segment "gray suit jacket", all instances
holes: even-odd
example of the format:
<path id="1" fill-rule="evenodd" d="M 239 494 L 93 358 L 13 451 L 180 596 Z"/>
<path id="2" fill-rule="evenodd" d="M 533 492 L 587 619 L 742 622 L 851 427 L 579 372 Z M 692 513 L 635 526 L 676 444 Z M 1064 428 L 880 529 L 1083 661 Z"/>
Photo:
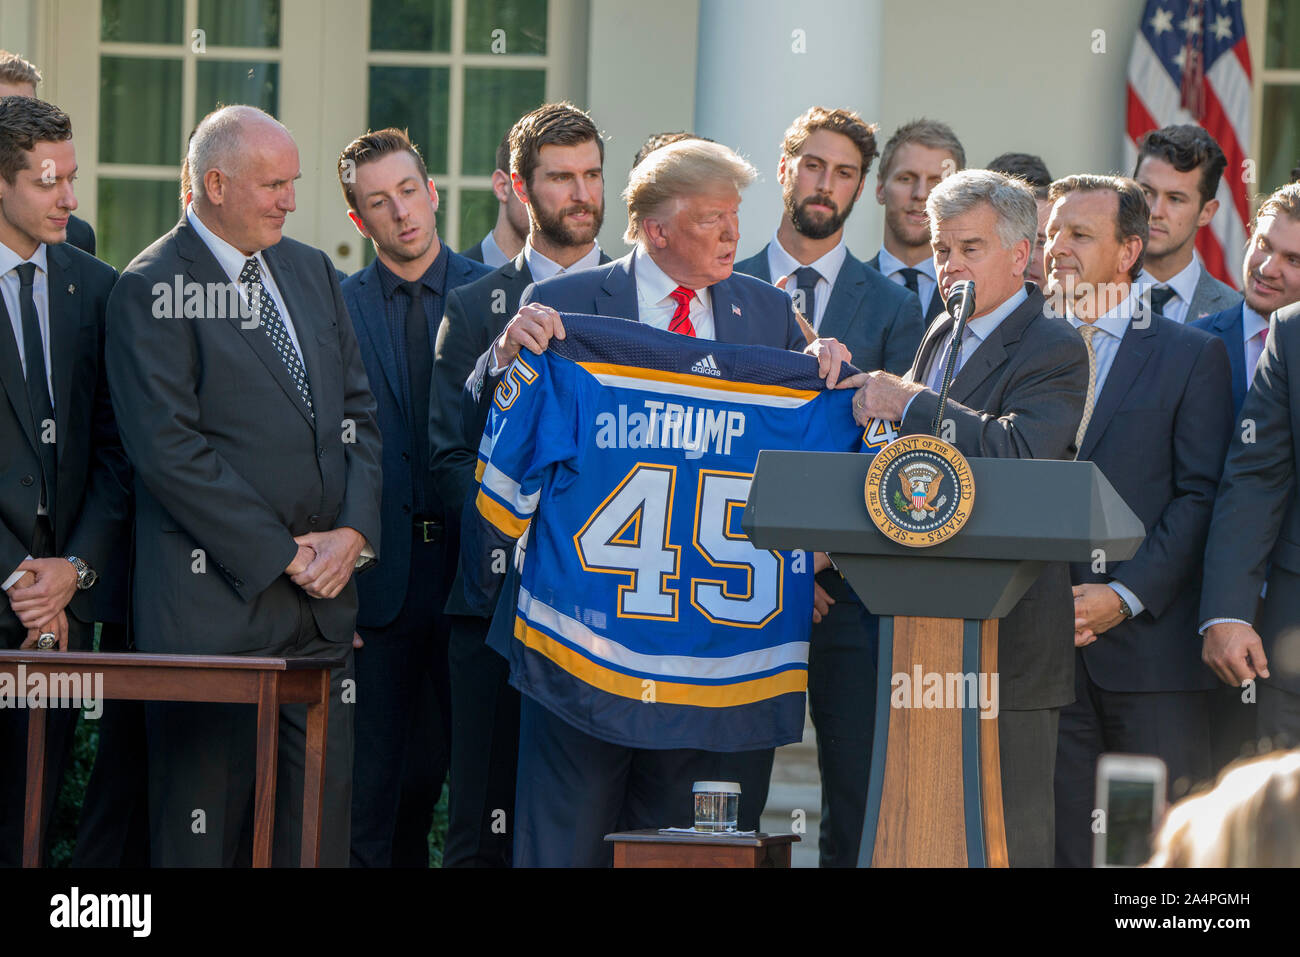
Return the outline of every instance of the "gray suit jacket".
<path id="1" fill-rule="evenodd" d="M 1009 315 L 970 356 L 952 382 L 943 418 L 953 422 L 956 447 L 966 456 L 1010 458 L 1074 459 L 1074 439 L 1084 408 L 1088 378 L 1088 354 L 1081 338 L 1067 322 L 1048 311 L 1037 285 L 1026 282 L 1027 301 Z M 1009 711 L 1059 707 L 1074 701 L 1073 605 L 1067 565 L 1048 564 L 1039 578 L 999 627 L 1000 705 Z M 932 357 L 952 328 L 952 318 L 945 312 L 930 326 L 910 372 L 912 380 L 921 381 Z M 902 434 L 929 433 L 939 397 L 928 389 L 914 398 L 901 425 Z"/>
<path id="2" fill-rule="evenodd" d="M 818 335 L 838 339 L 851 351 L 853 365 L 864 371 L 883 369 L 899 375 L 908 370 L 925 329 L 918 298 L 905 288 L 897 285 L 850 254 L 846 258 L 834 282 Z M 758 254 L 735 265 L 735 270 L 771 283 L 767 245 Z"/>
<path id="3" fill-rule="evenodd" d="M 334 268 L 324 253 L 286 237 L 263 253 L 295 327 L 315 411 L 313 419 L 265 330 L 203 303 L 200 316 L 175 315 L 170 290 L 177 281 L 228 288 L 228 278 L 185 218 L 176 227 L 137 256 L 124 272 L 108 302 L 107 369 L 123 443 L 135 471 L 136 513 L 135 622 L 137 646 L 143 651 L 222 654 L 281 651 L 298 630 L 301 590 L 283 574 L 297 549 L 293 536 L 347 525 L 357 530 L 380 552 L 380 441 L 374 400 Z M 351 581 L 336 599 L 307 599 L 320 632 L 330 641 L 349 642 L 356 619 L 356 583 Z"/>
<path id="4" fill-rule="evenodd" d="M 1215 314 L 1239 304 L 1243 301 L 1243 295 L 1232 287 L 1214 278 L 1202 264 L 1201 272 L 1184 322 L 1191 322 Z"/>
<path id="5" fill-rule="evenodd" d="M 1236 618 L 1255 624 L 1263 643 L 1272 677 L 1266 681 L 1300 695 L 1300 669 L 1291 656 L 1276 654 L 1279 637 L 1300 625 L 1300 593 L 1291 577 L 1281 582 L 1281 575 L 1300 576 L 1300 502 L 1295 495 L 1296 475 L 1300 468 L 1300 390 L 1289 387 L 1290 375 L 1300 369 L 1300 303 L 1278 311 L 1232 436 L 1210 526 L 1198 624 L 1213 618 Z M 1260 591 L 1267 580 L 1269 590 L 1261 608 Z"/>

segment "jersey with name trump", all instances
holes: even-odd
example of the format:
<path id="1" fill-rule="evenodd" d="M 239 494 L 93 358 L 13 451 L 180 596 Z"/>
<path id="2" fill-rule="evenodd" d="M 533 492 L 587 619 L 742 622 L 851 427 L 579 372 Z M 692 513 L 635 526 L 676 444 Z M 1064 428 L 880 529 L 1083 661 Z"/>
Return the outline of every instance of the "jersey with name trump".
<path id="1" fill-rule="evenodd" d="M 865 451 L 868 447 L 851 411 L 852 390 L 826 391 L 813 357 L 767 347 L 738 346 L 680 336 L 619 319 L 564 315 L 565 340 L 553 339 L 543 355 L 521 354 L 500 382 L 479 452 L 477 502 L 465 525 L 466 596 L 485 613 L 494 606 L 512 544 L 528 533 L 512 636 L 497 650 L 510 660 L 512 683 L 573 726 L 600 739 L 631 747 L 739 751 L 787 744 L 802 738 L 813 583 L 812 553 L 756 549 L 740 526 L 759 450 Z M 790 489 L 791 508 L 797 508 L 801 490 Z"/>

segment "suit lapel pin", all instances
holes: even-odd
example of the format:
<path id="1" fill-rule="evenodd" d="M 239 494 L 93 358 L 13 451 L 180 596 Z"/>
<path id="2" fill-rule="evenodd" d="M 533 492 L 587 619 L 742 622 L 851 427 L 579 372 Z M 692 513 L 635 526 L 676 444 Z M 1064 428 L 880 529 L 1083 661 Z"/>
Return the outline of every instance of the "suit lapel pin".
<path id="1" fill-rule="evenodd" d="M 75 284 L 69 284 L 67 288 L 68 294 L 75 294 Z"/>
<path id="2" fill-rule="evenodd" d="M 741 308 L 737 305 L 733 304 L 732 307 L 732 314 L 738 317 L 742 315 Z"/>

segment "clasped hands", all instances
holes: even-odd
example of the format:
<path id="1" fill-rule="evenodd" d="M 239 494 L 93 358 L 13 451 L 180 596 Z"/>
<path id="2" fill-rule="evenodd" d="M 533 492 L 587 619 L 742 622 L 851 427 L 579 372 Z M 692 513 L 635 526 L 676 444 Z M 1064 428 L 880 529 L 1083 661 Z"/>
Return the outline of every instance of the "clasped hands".
<path id="1" fill-rule="evenodd" d="M 60 651 L 66 651 L 68 644 L 68 627 L 65 608 L 77 591 L 78 576 L 75 567 L 63 557 L 24 560 L 17 568 L 25 573 L 6 593 L 11 608 L 28 632 L 20 648 L 24 650 L 36 648 L 40 635 L 44 633 L 55 634 Z"/>
<path id="2" fill-rule="evenodd" d="M 336 597 L 349 581 L 359 556 L 366 544 L 364 536 L 350 527 L 344 526 L 330 531 L 309 533 L 293 537 L 298 548 L 294 558 L 285 569 L 285 574 L 311 597 L 329 599 Z"/>

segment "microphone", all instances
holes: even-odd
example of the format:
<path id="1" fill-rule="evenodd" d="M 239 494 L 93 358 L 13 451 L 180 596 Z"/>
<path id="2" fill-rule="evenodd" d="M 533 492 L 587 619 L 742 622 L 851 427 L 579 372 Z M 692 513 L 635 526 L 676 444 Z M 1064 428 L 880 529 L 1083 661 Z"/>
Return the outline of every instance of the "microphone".
<path id="1" fill-rule="evenodd" d="M 949 314 L 954 318 L 954 328 L 952 346 L 944 372 L 936 415 L 932 427 L 934 437 L 940 437 L 943 413 L 950 387 L 960 355 L 964 333 L 968 320 L 975 310 L 976 302 L 975 285 L 972 280 L 963 280 L 954 283 L 945 301 Z"/>

